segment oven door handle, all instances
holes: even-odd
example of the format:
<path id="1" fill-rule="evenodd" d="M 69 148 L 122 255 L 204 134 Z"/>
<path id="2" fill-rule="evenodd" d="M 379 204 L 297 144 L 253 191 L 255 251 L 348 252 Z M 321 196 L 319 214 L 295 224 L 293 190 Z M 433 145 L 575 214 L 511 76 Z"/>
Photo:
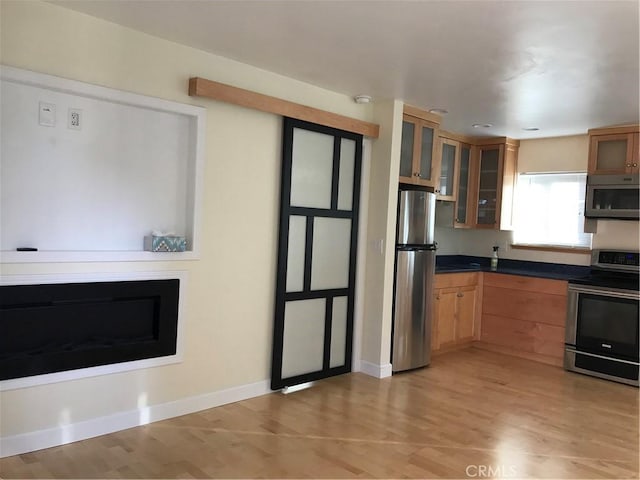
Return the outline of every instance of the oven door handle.
<path id="1" fill-rule="evenodd" d="M 637 366 L 640 365 L 640 363 L 622 359 L 604 356 L 596 354 L 584 352 L 585 351 L 579 351 L 575 349 L 567 347 L 565 351 L 581 355 L 584 355 L 601 359 L 623 363 L 629 364 Z"/>
<path id="2" fill-rule="evenodd" d="M 638 292 L 625 291 L 623 290 L 604 287 L 589 288 L 581 286 L 577 286 L 573 284 L 569 284 L 568 288 L 568 292 L 572 292 L 589 294 L 605 296 L 617 298 L 624 298 L 629 299 L 636 300 L 640 299 L 640 293 Z"/>

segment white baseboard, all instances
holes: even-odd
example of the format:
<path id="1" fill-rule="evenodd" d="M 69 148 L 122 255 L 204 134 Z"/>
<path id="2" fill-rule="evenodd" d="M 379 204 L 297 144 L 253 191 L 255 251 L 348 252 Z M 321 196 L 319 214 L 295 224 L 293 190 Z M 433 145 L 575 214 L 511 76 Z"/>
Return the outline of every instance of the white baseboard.
<path id="1" fill-rule="evenodd" d="M 207 409 L 226 404 L 271 393 L 270 382 L 266 380 L 258 382 L 156 405 L 150 406 L 62 426 L 12 436 L 0 437 L 0 458 L 6 457 L 65 444 L 98 436 L 142 425 Z"/>
<path id="2" fill-rule="evenodd" d="M 384 378 L 392 376 L 392 365 L 389 363 L 380 365 L 362 360 L 360 362 L 360 371 L 368 375 L 378 378 Z"/>

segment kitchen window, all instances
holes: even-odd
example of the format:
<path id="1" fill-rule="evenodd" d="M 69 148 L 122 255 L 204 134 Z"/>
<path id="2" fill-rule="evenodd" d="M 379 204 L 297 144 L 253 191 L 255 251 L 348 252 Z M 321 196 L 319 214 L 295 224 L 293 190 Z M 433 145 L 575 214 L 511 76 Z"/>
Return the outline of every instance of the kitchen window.
<path id="1" fill-rule="evenodd" d="M 584 232 L 584 214 L 586 183 L 586 173 L 521 173 L 518 177 L 516 191 L 514 238 L 514 244 L 547 247 L 590 248 L 592 234 Z"/>

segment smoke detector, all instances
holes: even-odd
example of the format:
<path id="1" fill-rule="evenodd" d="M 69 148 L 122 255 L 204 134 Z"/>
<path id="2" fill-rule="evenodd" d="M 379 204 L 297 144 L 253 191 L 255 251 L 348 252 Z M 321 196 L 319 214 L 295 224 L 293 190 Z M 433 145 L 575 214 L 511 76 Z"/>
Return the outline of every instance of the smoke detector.
<path id="1" fill-rule="evenodd" d="M 356 95 L 354 98 L 355 103 L 362 104 L 367 104 L 372 102 L 372 97 L 368 95 Z"/>

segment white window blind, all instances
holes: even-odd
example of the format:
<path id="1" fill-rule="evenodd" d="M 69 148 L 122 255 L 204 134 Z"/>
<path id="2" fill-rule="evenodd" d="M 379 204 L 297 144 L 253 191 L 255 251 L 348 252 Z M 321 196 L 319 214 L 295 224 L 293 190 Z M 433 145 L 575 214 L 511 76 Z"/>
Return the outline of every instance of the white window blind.
<path id="1" fill-rule="evenodd" d="M 551 246 L 591 247 L 591 234 L 584 232 L 584 213 L 586 182 L 586 173 L 523 173 L 518 176 L 516 191 L 514 242 L 520 244 Z"/>

